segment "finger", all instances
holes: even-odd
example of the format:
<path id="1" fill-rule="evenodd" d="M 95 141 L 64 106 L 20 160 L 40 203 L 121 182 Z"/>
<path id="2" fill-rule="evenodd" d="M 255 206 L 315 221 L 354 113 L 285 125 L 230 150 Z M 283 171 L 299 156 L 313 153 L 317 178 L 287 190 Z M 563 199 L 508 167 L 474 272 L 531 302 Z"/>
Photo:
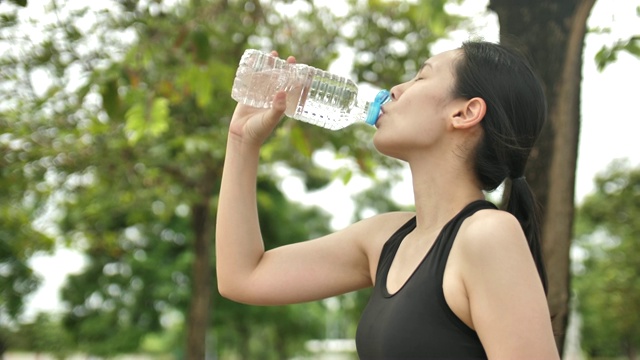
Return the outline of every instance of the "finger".
<path id="1" fill-rule="evenodd" d="M 286 63 L 296 63 L 296 60 L 294 56 L 289 56 L 286 61 L 288 62 Z"/>
<path id="2" fill-rule="evenodd" d="M 287 95 L 285 91 L 278 91 L 275 95 L 272 103 L 271 112 L 272 110 L 276 116 L 281 117 L 286 109 L 286 99 Z"/>
<path id="3" fill-rule="evenodd" d="M 286 108 L 286 94 L 283 90 L 276 93 L 273 99 L 271 108 L 267 112 L 263 113 L 261 120 L 266 129 L 272 130 L 277 124 L 283 116 Z"/>
<path id="4" fill-rule="evenodd" d="M 258 133 L 263 134 L 259 136 L 263 142 L 267 134 L 271 133 L 278 123 L 282 118 L 284 114 L 284 110 L 286 103 L 286 94 L 282 91 L 277 93 L 273 100 L 271 108 L 267 111 L 263 113 L 260 119 L 260 125 Z"/>

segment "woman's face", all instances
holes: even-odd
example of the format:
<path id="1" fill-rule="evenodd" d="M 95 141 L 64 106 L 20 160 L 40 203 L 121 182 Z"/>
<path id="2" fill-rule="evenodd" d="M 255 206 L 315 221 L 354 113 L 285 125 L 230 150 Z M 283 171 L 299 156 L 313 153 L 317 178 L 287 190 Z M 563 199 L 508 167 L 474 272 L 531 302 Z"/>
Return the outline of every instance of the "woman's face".
<path id="1" fill-rule="evenodd" d="M 424 149 L 438 147 L 444 140 L 447 130 L 451 128 L 450 118 L 456 112 L 451 93 L 454 85 L 454 67 L 456 60 L 462 55 L 462 50 L 451 50 L 432 57 L 425 62 L 414 78 L 404 83 L 394 86 L 391 90 L 392 100 L 383 106 L 383 112 L 376 124 L 378 129 L 374 137 L 374 144 L 379 151 L 387 155 L 409 161 L 412 153 L 419 154 L 424 154 Z"/>

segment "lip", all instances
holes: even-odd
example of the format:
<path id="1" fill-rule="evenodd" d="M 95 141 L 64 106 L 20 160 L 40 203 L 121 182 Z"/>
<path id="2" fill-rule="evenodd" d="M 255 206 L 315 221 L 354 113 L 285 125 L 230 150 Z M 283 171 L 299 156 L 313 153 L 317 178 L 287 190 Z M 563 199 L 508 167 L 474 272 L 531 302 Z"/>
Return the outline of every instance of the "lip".
<path id="1" fill-rule="evenodd" d="M 380 125 L 380 121 L 384 114 L 384 110 L 383 112 L 382 109 L 377 119 L 375 124 L 373 125 L 377 128 L 379 128 Z"/>

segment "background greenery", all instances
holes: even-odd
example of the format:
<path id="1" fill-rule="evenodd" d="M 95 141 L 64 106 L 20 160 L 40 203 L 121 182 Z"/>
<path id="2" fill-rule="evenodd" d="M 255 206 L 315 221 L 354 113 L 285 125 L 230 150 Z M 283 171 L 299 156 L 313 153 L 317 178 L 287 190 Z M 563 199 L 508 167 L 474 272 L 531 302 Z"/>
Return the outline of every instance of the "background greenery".
<path id="1" fill-rule="evenodd" d="M 53 0 L 47 6 L 44 18 L 29 20 L 24 13 L 25 0 L 5 4 L 0 17 L 0 100 L 0 276 L 0 354 L 7 349 L 52 353 L 62 358 L 78 351 L 104 357 L 137 352 L 200 359 L 205 351 L 223 359 L 283 359 L 306 354 L 304 343 L 310 339 L 353 337 L 359 312 L 367 298 L 367 291 L 349 294 L 327 301 L 283 307 L 250 307 L 228 301 L 217 295 L 211 242 L 229 117 L 235 105 L 229 94 L 238 59 L 247 47 L 296 55 L 298 61 L 326 69 L 346 46 L 355 50 L 354 77 L 385 89 L 411 75 L 430 54 L 430 46 L 453 29 L 466 27 L 466 20 L 445 12 L 445 0 L 407 2 L 347 1 L 345 11 L 333 11 L 312 1 L 236 1 L 232 0 L 148 1 L 115 0 L 88 7 Z M 347 182 L 355 175 L 370 177 L 374 186 L 356 197 L 356 219 L 368 210 L 383 211 L 399 209 L 388 194 L 399 175 L 400 164 L 377 154 L 370 145 L 371 128 L 354 126 L 336 133 L 291 121 L 285 121 L 264 149 L 258 189 L 260 216 L 268 248 L 330 232 L 330 216 L 318 208 L 304 206 L 285 197 L 281 168 L 302 179 L 308 191 L 321 189 L 337 177 Z M 577 266 L 575 288 L 584 322 L 585 351 L 594 356 L 618 356 L 637 349 L 640 338 L 637 319 L 628 312 L 640 313 L 628 304 L 640 304 L 638 278 L 640 260 L 635 256 L 640 229 L 633 224 L 640 207 L 640 170 L 617 164 L 599 180 L 598 192 L 579 210 L 579 247 L 585 257 Z M 62 314 L 42 314 L 27 322 L 21 320 L 25 297 L 40 284 L 27 260 L 36 253 L 53 251 L 57 247 L 68 247 L 83 252 L 87 266 L 67 281 L 61 294 L 66 307 Z M 603 50 L 599 56 L 603 66 L 619 51 L 638 52 L 636 37 Z M 334 171 L 320 166 L 313 156 L 317 151 L 328 151 L 348 164 Z"/>

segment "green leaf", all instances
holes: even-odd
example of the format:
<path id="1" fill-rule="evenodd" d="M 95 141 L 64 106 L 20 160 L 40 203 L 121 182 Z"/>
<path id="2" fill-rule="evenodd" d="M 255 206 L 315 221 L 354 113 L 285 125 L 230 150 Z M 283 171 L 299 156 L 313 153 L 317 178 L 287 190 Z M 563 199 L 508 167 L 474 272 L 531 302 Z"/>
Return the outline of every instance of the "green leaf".
<path id="1" fill-rule="evenodd" d="M 154 137 L 156 137 L 164 133 L 168 130 L 169 126 L 169 100 L 165 98 L 155 98 L 152 104 L 150 122 L 147 128 L 147 133 Z"/>
<path id="2" fill-rule="evenodd" d="M 193 93 L 195 96 L 198 107 L 202 109 L 209 105 L 212 99 L 212 93 L 213 81 L 217 80 L 211 77 L 210 71 L 205 68 L 198 66 L 191 66 L 179 74 L 177 81 L 178 85 L 185 88 Z"/>
<path id="3" fill-rule="evenodd" d="M 627 51 L 631 54 L 637 57 L 640 57 L 640 35 L 631 38 L 624 48 Z"/>
<path id="4" fill-rule="evenodd" d="M 116 78 L 108 81 L 102 86 L 101 91 L 102 101 L 103 107 L 106 112 L 110 118 L 115 119 L 119 116 L 120 106 L 120 99 L 118 93 L 118 84 Z"/>
<path id="5" fill-rule="evenodd" d="M 144 104 L 139 102 L 135 104 L 126 112 L 125 117 L 126 123 L 124 129 L 130 144 L 134 145 L 144 136 L 155 138 L 165 133 L 169 127 L 169 100 L 165 98 L 160 97 L 154 99 L 148 112 Z"/>
<path id="6" fill-rule="evenodd" d="M 11 0 L 9 1 L 17 5 L 22 7 L 26 7 L 27 5 L 27 0 Z"/>
<path id="7" fill-rule="evenodd" d="M 306 158 L 310 158 L 312 153 L 312 149 L 310 144 L 300 126 L 292 126 L 289 136 L 290 136 L 290 140 L 294 147 L 296 151 L 301 154 Z"/>
<path id="8" fill-rule="evenodd" d="M 126 112 L 125 117 L 126 122 L 125 127 L 125 133 L 131 145 L 135 145 L 142 136 L 143 136 L 145 124 L 144 113 L 145 109 L 143 104 L 138 103 L 134 105 Z"/>
<path id="9" fill-rule="evenodd" d="M 337 174 L 345 185 L 348 184 L 351 179 L 353 175 L 353 171 L 351 169 L 345 168 L 340 168 L 337 173 Z"/>
<path id="10" fill-rule="evenodd" d="M 622 40 L 618 41 L 611 46 L 603 46 L 597 54 L 596 53 L 595 60 L 596 64 L 599 71 L 602 71 L 607 65 L 616 61 L 618 57 L 617 54 L 622 51 L 626 51 L 632 55 L 640 58 L 640 35 L 635 35 L 637 36 L 633 36 L 627 40 Z"/>
<path id="11" fill-rule="evenodd" d="M 198 63 L 206 63 L 211 55 L 211 48 L 207 34 L 201 30 L 197 30 L 192 33 L 192 39 L 196 52 L 195 56 Z"/>

